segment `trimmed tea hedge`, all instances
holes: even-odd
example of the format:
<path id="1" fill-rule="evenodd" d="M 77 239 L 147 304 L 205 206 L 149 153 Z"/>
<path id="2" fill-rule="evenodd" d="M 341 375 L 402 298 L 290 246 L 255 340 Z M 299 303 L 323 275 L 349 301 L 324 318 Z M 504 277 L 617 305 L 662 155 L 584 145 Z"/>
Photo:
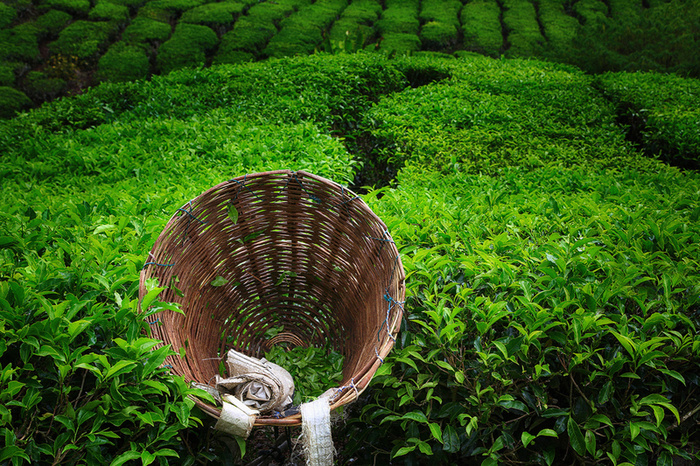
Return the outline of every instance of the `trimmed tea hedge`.
<path id="1" fill-rule="evenodd" d="M 507 39 L 509 46 L 506 52 L 507 56 L 524 57 L 535 56 L 540 53 L 545 42 L 545 38 L 541 34 L 534 5 L 530 1 L 510 0 L 504 0 L 503 22 L 508 32 Z"/>
<path id="2" fill-rule="evenodd" d="M 211 51 L 219 42 L 218 38 L 214 31 L 208 27 L 199 25 L 184 23 L 180 23 L 173 33 L 172 37 L 159 48 L 156 62 L 159 72 L 166 74 L 174 70 L 189 67 L 201 66 L 205 63 L 207 52 Z"/>
<path id="3" fill-rule="evenodd" d="M 457 44 L 458 36 L 458 29 L 460 28 L 459 15 L 462 5 L 459 0 L 427 0 L 421 3 L 421 10 L 419 16 L 422 23 L 419 36 L 423 47 L 429 50 L 440 50 L 453 47 Z"/>
<path id="4" fill-rule="evenodd" d="M 630 126 L 630 138 L 634 140 L 648 153 L 671 163 L 695 169 L 700 168 L 700 82 L 693 79 L 685 79 L 677 76 L 654 73 L 608 73 L 597 78 L 595 84 L 614 102 L 623 121 Z"/>
<path id="5" fill-rule="evenodd" d="M 466 3 L 461 11 L 461 22 L 465 48 L 469 50 L 485 54 L 489 56 L 496 57 L 500 55 L 504 47 L 504 39 L 500 20 L 501 10 L 496 0 L 477 0 Z"/>
<path id="6" fill-rule="evenodd" d="M 144 79 L 148 77 L 150 68 L 149 57 L 142 47 L 130 45 L 122 41 L 114 44 L 109 49 L 100 59 L 98 65 L 98 79 L 105 81 L 118 82 L 131 81 L 140 79 Z"/>

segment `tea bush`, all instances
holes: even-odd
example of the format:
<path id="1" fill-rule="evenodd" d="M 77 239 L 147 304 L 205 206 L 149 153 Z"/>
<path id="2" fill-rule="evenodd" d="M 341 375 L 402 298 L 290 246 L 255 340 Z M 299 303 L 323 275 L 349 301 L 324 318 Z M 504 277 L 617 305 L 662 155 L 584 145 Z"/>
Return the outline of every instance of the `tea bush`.
<path id="1" fill-rule="evenodd" d="M 700 399 L 685 396 L 699 384 L 700 342 L 696 332 L 698 316 L 697 254 L 698 178 L 657 165 L 658 172 L 598 171 L 579 166 L 566 169 L 555 164 L 532 170 L 518 168 L 497 170 L 496 176 L 432 173 L 420 167 L 404 169 L 397 189 L 385 189 L 369 197 L 371 206 L 385 221 L 400 247 L 408 275 L 407 320 L 391 361 L 381 366 L 372 394 L 350 434 L 354 446 L 372 447 L 375 462 L 406 455 L 409 462 L 451 464 L 592 464 L 602 461 L 618 464 L 671 464 L 672 458 L 697 458 L 695 417 Z M 653 206 L 661 204 L 669 206 L 661 212 Z"/>
<path id="2" fill-rule="evenodd" d="M 163 44 L 158 50 L 158 54 L 156 60 L 157 68 L 161 73 L 166 74 L 174 70 L 189 67 L 200 66 L 204 64 L 206 59 L 206 54 L 210 51 L 217 45 L 219 41 L 217 36 L 211 28 L 199 25 L 184 23 L 178 25 L 170 39 Z"/>
<path id="3" fill-rule="evenodd" d="M 112 45 L 104 55 L 99 60 L 97 73 L 98 79 L 105 81 L 118 82 L 130 81 L 148 78 L 150 66 L 149 57 L 142 47 L 134 45 L 129 45 L 122 41 Z"/>
<path id="4" fill-rule="evenodd" d="M 281 28 L 278 34 L 273 36 L 264 51 L 265 55 L 278 58 L 286 56 L 311 54 L 323 39 L 324 33 L 347 5 L 347 0 L 318 0 L 314 3 L 302 8 L 295 14 L 284 19 L 280 22 Z"/>
<path id="5" fill-rule="evenodd" d="M 235 21 L 238 16 L 244 10 L 245 5 L 241 3 L 226 1 L 227 2 L 205 4 L 187 11 L 181 16 L 181 21 L 189 23 L 205 25 L 213 28 L 225 26 Z"/>
<path id="6" fill-rule="evenodd" d="M 34 26 L 38 29 L 40 38 L 56 38 L 61 30 L 71 21 L 72 17 L 70 14 L 60 10 L 49 10 L 49 11 L 38 17 L 34 23 Z"/>
<path id="7" fill-rule="evenodd" d="M 700 88 L 700 83 L 696 80 L 655 73 L 609 73 L 596 78 L 596 84 L 616 105 L 623 121 L 630 125 L 630 137 L 638 143 L 647 152 L 671 163 L 696 169 L 700 166 Z"/>
<path id="8" fill-rule="evenodd" d="M 112 21 L 119 24 L 125 24 L 129 18 L 129 12 L 127 7 L 122 5 L 118 5 L 106 0 L 99 0 L 96 4 L 90 11 L 87 17 L 92 20 L 103 21 Z"/>
<path id="9" fill-rule="evenodd" d="M 38 30 L 31 25 L 25 24 L 16 26 L 10 29 L 0 30 L 0 59 L 4 62 L 16 61 L 30 63 L 37 61 L 40 56 L 38 41 Z"/>
<path id="10" fill-rule="evenodd" d="M 17 112 L 28 109 L 32 104 L 31 100 L 23 93 L 11 87 L 4 86 L 0 86 L 0 118 L 12 118 Z"/>
<path id="11" fill-rule="evenodd" d="M 507 40 L 510 46 L 507 51 L 507 55 L 519 57 L 537 56 L 541 52 L 541 48 L 544 44 L 545 40 L 540 31 L 535 9 L 533 3 L 514 0 L 504 0 L 503 22 L 508 32 Z"/>
<path id="12" fill-rule="evenodd" d="M 15 73 L 15 66 L 8 64 L 3 63 L 0 67 L 0 86 L 7 87 L 12 87 L 14 84 L 16 78 Z"/>
<path id="13" fill-rule="evenodd" d="M 541 22 L 548 43 L 548 47 L 552 48 L 563 57 L 569 52 L 572 41 L 575 36 L 579 26 L 579 22 L 572 16 L 566 14 L 563 2 L 556 0 L 541 0 L 538 4 L 539 21 Z"/>
<path id="14" fill-rule="evenodd" d="M 603 22 L 609 10 L 607 6 L 602 0 L 580 0 L 573 4 L 572 8 L 575 13 L 583 19 L 584 25 L 588 26 L 602 22 Z"/>
<path id="15" fill-rule="evenodd" d="M 69 55 L 74 56 L 81 60 L 91 61 L 96 60 L 107 47 L 113 35 L 116 31 L 115 27 L 112 23 L 103 21 L 97 22 L 79 20 L 70 24 L 59 33 L 59 38 L 49 44 L 49 49 L 53 55 Z"/>
<path id="16" fill-rule="evenodd" d="M 46 0 L 46 7 L 63 11 L 68 13 L 72 15 L 85 17 L 90 9 L 91 5 L 89 0 Z"/>
<path id="17" fill-rule="evenodd" d="M 380 3 L 374 0 L 361 0 L 351 2 L 343 11 L 339 19 L 334 22 L 329 34 L 329 39 L 333 50 L 340 50 L 348 52 L 353 52 L 363 49 L 365 45 L 373 41 L 375 36 L 374 25 L 378 19 L 382 11 L 382 7 Z"/>
<path id="18" fill-rule="evenodd" d="M 14 21 L 17 15 L 17 13 L 15 9 L 1 2 L 0 7 L 0 29 L 4 29 L 11 25 Z"/>
<path id="19" fill-rule="evenodd" d="M 60 78 L 48 76 L 47 74 L 42 72 L 33 71 L 28 73 L 25 79 L 25 87 L 29 96 L 38 101 L 43 101 L 54 98 L 62 93 L 68 85 L 65 80 Z"/>
<path id="20" fill-rule="evenodd" d="M 122 39 L 128 42 L 137 44 L 140 43 L 147 43 L 156 44 L 164 42 L 171 36 L 171 28 L 169 24 L 145 17 L 137 17 L 127 26 L 122 35 Z"/>
<path id="21" fill-rule="evenodd" d="M 495 57 L 499 56 L 504 46 L 500 17 L 501 11 L 499 6 L 495 0 L 477 0 L 466 4 L 461 11 L 462 30 L 464 37 L 464 44 L 467 49 L 485 54 L 485 55 Z"/>
<path id="22" fill-rule="evenodd" d="M 371 134 L 386 149 L 381 155 L 391 163 L 400 165 L 409 159 L 449 174 L 455 167 L 470 172 L 491 173 L 494 168 L 513 165 L 535 167 L 554 161 L 567 165 L 585 163 L 596 165 L 624 167 L 631 150 L 623 132 L 615 127 L 615 108 L 590 88 L 590 78 L 579 71 L 562 65 L 542 65 L 537 69 L 526 62 L 516 61 L 503 62 L 474 56 L 465 65 L 454 68 L 455 78 L 450 85 L 436 83 L 385 98 L 366 115 Z"/>
<path id="23" fill-rule="evenodd" d="M 384 35 L 389 34 L 418 34 L 420 25 L 418 17 L 419 11 L 419 2 L 412 0 L 401 2 L 397 0 L 386 1 L 384 12 L 383 10 L 380 20 L 376 24 L 379 32 Z"/>

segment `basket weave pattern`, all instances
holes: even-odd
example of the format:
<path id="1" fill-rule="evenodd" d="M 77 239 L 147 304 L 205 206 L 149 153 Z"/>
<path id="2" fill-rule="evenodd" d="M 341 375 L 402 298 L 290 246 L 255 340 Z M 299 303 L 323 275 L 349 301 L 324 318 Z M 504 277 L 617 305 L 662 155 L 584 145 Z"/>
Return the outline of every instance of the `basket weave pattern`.
<path id="1" fill-rule="evenodd" d="M 171 356 L 167 361 L 174 373 L 194 382 L 210 384 L 219 370 L 219 362 L 230 348 L 258 358 L 273 344 L 331 346 L 344 355 L 343 380 L 331 400 L 332 409 L 354 401 L 365 388 L 394 343 L 401 322 L 405 292 L 404 272 L 397 249 L 385 225 L 358 196 L 337 184 L 305 172 L 277 171 L 249 175 L 224 182 L 208 190 L 179 209 L 169 221 L 155 244 L 141 274 L 140 295 L 145 296 L 145 279 L 157 278 L 161 286 L 166 287 L 159 300 L 180 303 L 184 315 L 170 311 L 158 312 L 151 334 L 176 350 L 186 348 L 185 357 Z M 300 415 L 285 418 L 259 417 L 256 425 L 295 425 L 300 423 Z M 196 399 L 202 409 L 218 419 L 221 409 Z"/>

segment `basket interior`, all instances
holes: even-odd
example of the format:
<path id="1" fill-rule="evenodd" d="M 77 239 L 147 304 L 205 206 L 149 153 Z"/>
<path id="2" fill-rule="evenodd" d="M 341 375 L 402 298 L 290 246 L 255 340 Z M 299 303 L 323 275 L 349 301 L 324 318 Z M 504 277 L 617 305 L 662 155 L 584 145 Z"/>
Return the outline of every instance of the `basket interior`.
<path id="1" fill-rule="evenodd" d="M 177 351 L 184 347 L 185 357 L 171 356 L 167 362 L 174 373 L 196 382 L 210 385 L 219 370 L 220 359 L 231 348 L 258 358 L 275 342 L 331 347 L 344 355 L 343 380 L 333 407 L 354 400 L 365 387 L 392 346 L 400 324 L 404 294 L 404 271 L 395 245 L 384 224 L 357 195 L 337 184 L 305 172 L 278 171 L 254 174 L 224 182 L 210 189 L 180 208 L 170 220 L 154 245 L 141 275 L 141 297 L 146 293 L 146 280 L 155 277 L 164 289 L 159 300 L 180 303 L 185 315 L 164 310 L 153 317 L 152 334 Z"/>

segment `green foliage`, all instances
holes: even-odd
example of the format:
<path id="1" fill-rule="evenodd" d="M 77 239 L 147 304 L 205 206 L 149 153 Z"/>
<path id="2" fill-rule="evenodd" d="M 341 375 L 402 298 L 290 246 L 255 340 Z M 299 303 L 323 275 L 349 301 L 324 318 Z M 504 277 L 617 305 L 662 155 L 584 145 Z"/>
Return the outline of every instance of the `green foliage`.
<path id="1" fill-rule="evenodd" d="M 93 22 L 80 20 L 72 23 L 61 31 L 57 40 L 50 43 L 49 47 L 53 55 L 67 55 L 74 56 L 81 60 L 94 60 L 98 58 L 102 51 L 106 49 L 111 37 L 115 30 L 113 25 L 108 22 Z"/>
<path id="2" fill-rule="evenodd" d="M 174 70 L 186 67 L 194 67 L 203 65 L 206 59 L 206 54 L 218 44 L 218 38 L 212 29 L 208 27 L 199 25 L 184 23 L 180 23 L 173 33 L 172 37 L 159 48 L 156 61 L 157 67 L 161 73 L 166 74 Z"/>
<path id="3" fill-rule="evenodd" d="M 57 37 L 59 32 L 70 22 L 72 18 L 70 14 L 59 10 L 50 10 L 39 17 L 38 17 L 34 24 L 34 26 L 39 30 L 40 37 L 51 38 Z"/>
<path id="4" fill-rule="evenodd" d="M 148 78 L 150 66 L 148 56 L 142 47 L 128 44 L 122 41 L 120 41 L 111 46 L 107 52 L 100 59 L 98 65 L 98 76 L 100 80 L 115 82 L 121 82 Z"/>
<path id="5" fill-rule="evenodd" d="M 586 7 L 587 20 L 574 39 L 573 49 L 568 53 L 567 61 L 573 63 L 587 71 L 597 73 L 605 71 L 653 71 L 674 72 L 695 77 L 700 76 L 700 59 L 695 52 L 699 46 L 697 35 L 693 33 L 700 27 L 700 0 L 685 0 L 676 2 L 658 2 L 650 8 L 642 8 L 624 1 L 611 3 L 611 17 L 604 17 L 603 5 L 594 9 Z"/>
<path id="6" fill-rule="evenodd" d="M 272 37 L 269 43 L 263 52 L 268 56 L 277 58 L 296 55 L 304 55 L 312 53 L 321 42 L 325 31 L 347 5 L 347 0 L 317 0 L 316 2 L 300 9 L 297 13 L 282 20 L 280 24 L 282 26 L 278 34 Z"/>
<path id="7" fill-rule="evenodd" d="M 506 52 L 507 56 L 524 57 L 536 56 L 541 52 L 541 48 L 545 40 L 540 31 L 539 25 L 537 21 L 537 15 L 533 4 L 528 1 L 508 0 L 504 0 L 503 22 L 508 33 L 507 40 L 510 46 Z"/>
<path id="8" fill-rule="evenodd" d="M 9 6 L 3 3 L 0 3 L 0 29 L 4 29 L 10 26 L 14 21 L 17 15 L 16 9 Z"/>
<path id="9" fill-rule="evenodd" d="M 90 9 L 91 5 L 89 0 L 46 0 L 46 7 L 63 11 L 68 13 L 72 15 L 85 16 Z"/>
<path id="10" fill-rule="evenodd" d="M 616 105 L 621 119 L 629 125 L 629 137 L 642 147 L 649 155 L 657 156 L 670 163 L 696 169 L 700 166 L 700 97 L 700 84 L 697 80 L 655 73 L 608 73 L 597 78 L 595 83 Z"/>
<path id="11" fill-rule="evenodd" d="M 136 17 L 124 31 L 122 35 L 122 39 L 128 42 L 136 44 L 139 43 L 150 43 L 155 44 L 164 42 L 170 37 L 171 31 L 170 25 L 156 20 L 145 17 Z"/>
<path id="12" fill-rule="evenodd" d="M 17 112 L 28 109 L 32 104 L 31 100 L 23 93 L 11 87 L 4 86 L 0 86 L 0 118 L 12 118 Z"/>
<path id="13" fill-rule="evenodd" d="M 379 50 L 385 54 L 403 55 L 420 50 L 421 46 L 420 38 L 416 34 L 400 33 L 387 33 L 382 36 Z"/>
<path id="14" fill-rule="evenodd" d="M 199 6 L 185 12 L 181 17 L 181 21 L 189 23 L 205 25 L 212 27 L 226 25 L 234 22 L 237 17 L 245 8 L 244 4 L 231 1 L 216 3 L 211 3 Z"/>
<path id="15" fill-rule="evenodd" d="M 458 30 L 460 26 L 458 15 L 463 5 L 457 0 L 429 0 L 422 3 L 419 18 L 423 24 L 420 31 L 420 37 L 422 46 L 429 50 L 441 50 L 452 47 L 457 44 L 458 34 Z"/>
<path id="16" fill-rule="evenodd" d="M 552 162 L 568 165 L 579 164 L 624 167 L 629 164 L 630 148 L 623 131 L 615 126 L 615 109 L 590 87 L 590 78 L 575 70 L 559 65 L 533 65 L 527 62 L 515 61 L 506 62 L 474 57 L 454 69 L 458 79 L 451 85 L 436 83 L 386 98 L 366 115 L 371 134 L 386 150 L 379 156 L 396 165 L 411 161 L 448 173 L 456 169 L 477 173 L 491 173 L 500 167 L 513 165 L 535 167 Z M 635 165 L 647 163 L 635 158 Z"/>
<path id="17" fill-rule="evenodd" d="M 62 93 L 65 89 L 67 85 L 66 81 L 60 78 L 48 76 L 46 73 L 34 71 L 33 72 L 29 72 L 25 78 L 25 89 L 30 97 L 39 101 L 42 101 L 54 98 Z"/>
<path id="18" fill-rule="evenodd" d="M 382 6 L 375 0 L 360 0 L 351 2 L 343 11 L 340 18 L 334 22 L 329 33 L 329 38 L 332 50 L 342 50 L 348 52 L 353 52 L 361 49 L 375 38 L 374 24 L 379 17 L 382 11 Z"/>
<path id="19" fill-rule="evenodd" d="M 4 63 L 0 65 L 0 86 L 6 86 L 13 87 L 16 77 L 15 76 L 15 66 L 11 64 L 6 64 Z"/>
<path id="20" fill-rule="evenodd" d="M 96 4 L 90 11 L 88 17 L 92 20 L 114 21 L 114 22 L 122 24 L 126 22 L 129 18 L 129 12 L 127 7 L 123 5 L 119 5 L 107 0 L 99 0 Z"/>
<path id="21" fill-rule="evenodd" d="M 295 387 L 293 402 L 295 406 L 313 400 L 330 388 L 339 386 L 342 380 L 342 371 L 344 359 L 342 354 L 327 348 L 310 347 L 306 348 L 298 346 L 290 349 L 280 346 L 275 346 L 264 354 L 266 359 L 286 369 L 294 380 Z"/>
<path id="22" fill-rule="evenodd" d="M 694 414 L 700 400 L 685 397 L 700 381 L 696 375 L 700 362 L 700 340 L 697 335 L 698 276 L 696 239 L 700 233 L 696 223 L 698 176 L 660 168 L 658 173 L 596 171 L 581 167 L 564 169 L 554 165 L 535 169 L 501 169 L 496 176 L 433 173 L 413 168 L 404 169 L 397 189 L 386 189 L 365 198 L 386 223 L 400 247 L 408 276 L 407 303 L 409 317 L 390 362 L 383 364 L 374 383 L 373 401 L 363 407 L 361 421 L 348 435 L 355 445 L 374 448 L 378 462 L 408 454 L 411 461 L 447 464 L 558 464 L 593 463 L 602 459 L 614 464 L 669 461 L 671 457 L 691 459 L 693 447 L 684 448 L 698 430 L 686 418 Z"/>
<path id="23" fill-rule="evenodd" d="M 465 4 L 461 12 L 461 21 L 465 47 L 470 50 L 482 53 L 489 56 L 495 57 L 499 56 L 504 46 L 500 20 L 500 9 L 495 0 L 477 0 Z"/>
<path id="24" fill-rule="evenodd" d="M 148 2 L 148 6 L 156 9 L 160 9 L 165 10 L 172 13 L 181 13 L 206 3 L 206 0 L 153 0 L 155 1 Z"/>
<path id="25" fill-rule="evenodd" d="M 419 2 L 415 0 L 409 0 L 405 2 L 391 1 L 386 1 L 386 9 L 382 12 L 381 19 L 377 21 L 376 25 L 380 33 L 384 36 L 388 34 L 410 34 L 417 35 L 419 31 L 420 22 L 418 18 L 419 8 Z"/>
<path id="26" fill-rule="evenodd" d="M 35 62 L 40 56 L 38 41 L 38 31 L 33 25 L 26 23 L 10 29 L 0 30 L 0 58 L 3 62 L 16 61 L 31 63 Z"/>

